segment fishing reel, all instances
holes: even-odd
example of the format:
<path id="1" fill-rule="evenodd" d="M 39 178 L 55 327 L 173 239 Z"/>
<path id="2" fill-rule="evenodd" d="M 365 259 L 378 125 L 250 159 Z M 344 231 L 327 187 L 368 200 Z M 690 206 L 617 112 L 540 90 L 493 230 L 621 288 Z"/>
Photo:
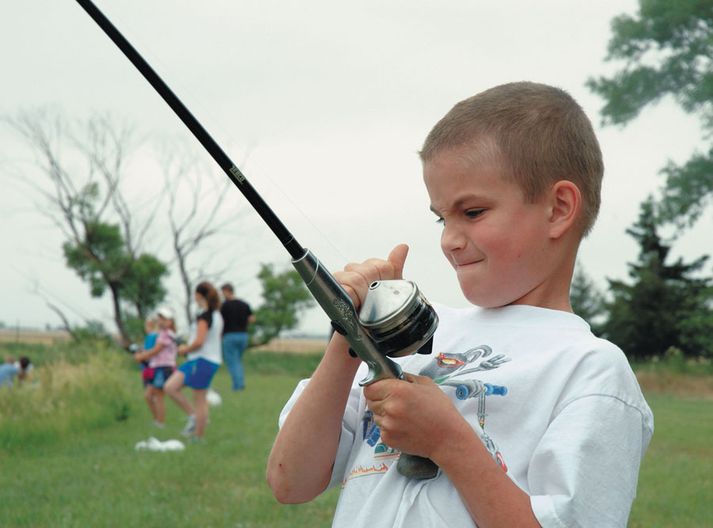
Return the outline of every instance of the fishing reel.
<path id="1" fill-rule="evenodd" d="M 403 280 L 374 281 L 370 286 L 365 300 L 359 314 L 359 324 L 368 331 L 381 353 L 389 357 L 403 357 L 414 353 L 427 354 L 432 353 L 433 335 L 438 325 L 438 316 L 414 282 Z M 434 478 L 438 473 L 438 467 L 431 459 L 402 452 L 397 463 L 397 470 L 404 476 L 418 480 Z M 350 353 L 354 354 L 351 348 Z"/>
<path id="2" fill-rule="evenodd" d="M 432 350 L 433 335 L 438 325 L 438 317 L 415 283 L 405 280 L 376 281 L 371 284 L 363 305 L 359 312 L 359 322 L 369 333 L 382 354 L 389 357 L 403 357 L 414 353 L 430 354 Z"/>
<path id="3" fill-rule="evenodd" d="M 305 250 L 304 256 L 291 261 L 308 288 L 331 321 L 332 327 L 346 338 L 350 346 L 350 354 L 363 360 L 369 366 L 369 374 L 358 383 L 363 386 L 385 378 L 405 378 L 399 365 L 389 359 L 389 357 L 401 357 L 415 353 L 431 354 L 432 339 L 438 324 L 438 315 L 413 282 L 404 280 L 393 280 L 375 281 L 370 286 L 363 304 L 358 314 L 350 297 L 334 277 L 309 250 Z"/>

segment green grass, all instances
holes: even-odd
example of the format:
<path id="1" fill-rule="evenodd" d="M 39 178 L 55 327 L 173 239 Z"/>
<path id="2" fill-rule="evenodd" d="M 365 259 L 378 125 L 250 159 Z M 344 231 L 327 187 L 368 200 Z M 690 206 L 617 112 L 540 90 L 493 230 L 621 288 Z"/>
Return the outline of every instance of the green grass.
<path id="1" fill-rule="evenodd" d="M 637 498 L 632 509 L 630 527 L 645 528 L 713 527 L 713 426 L 713 400 L 707 399 L 676 398 L 666 395 L 648 394 L 647 399 L 655 415 L 655 432 L 641 468 Z"/>
<path id="2" fill-rule="evenodd" d="M 276 431 L 278 413 L 299 379 L 309 375 L 319 359 L 314 356 L 249 352 L 246 358 L 248 389 L 242 393 L 231 394 L 225 368 L 218 371 L 214 386 L 223 397 L 223 404 L 212 409 L 206 442 L 177 453 L 135 452 L 134 445 L 152 435 L 160 439 L 179 438 L 184 419 L 173 404 L 167 401 L 167 429 L 154 429 L 144 404 L 138 370 L 123 354 L 105 350 L 92 355 L 82 347 L 51 350 L 33 349 L 41 382 L 36 387 L 0 394 L 0 526 L 21 527 L 147 526 L 258 527 L 330 527 L 338 490 L 334 490 L 306 505 L 288 506 L 277 504 L 264 480 L 265 463 Z M 638 493 L 630 521 L 630 527 L 712 527 L 711 504 L 713 493 L 713 400 L 650 393 L 646 396 L 655 413 L 656 431 L 641 470 Z M 11 352 L 16 355 L 23 353 L 22 347 Z"/>
<path id="3" fill-rule="evenodd" d="M 275 501 L 264 480 L 265 464 L 276 430 L 279 411 L 293 390 L 299 376 L 309 374 L 317 358 L 256 354 L 248 359 L 247 390 L 238 394 L 230 393 L 227 372 L 221 368 L 213 385 L 223 398 L 223 404 L 212 408 L 206 443 L 197 445 L 189 444 L 183 452 L 135 452 L 135 443 L 152 435 L 160 439 L 178 438 L 185 419 L 171 402 L 167 402 L 167 427 L 163 430 L 154 429 L 143 401 L 139 372 L 122 357 L 114 375 L 122 380 L 129 389 L 128 416 L 120 420 L 110 414 L 108 422 L 99 423 L 91 417 L 81 419 L 94 399 L 107 402 L 102 393 L 106 388 L 95 385 L 93 393 L 62 393 L 72 405 L 55 406 L 56 414 L 65 422 L 75 426 L 62 428 L 44 418 L 48 434 L 37 434 L 42 427 L 25 412 L 20 413 L 25 420 L 0 418 L 0 526 L 25 527 L 144 526 L 263 527 L 308 527 L 330 526 L 337 495 L 332 492 L 307 505 L 283 506 Z M 282 374 L 286 365 L 291 365 L 297 374 Z M 33 390 L 22 390 L 11 396 L 26 396 Z M 87 382 L 77 373 L 75 383 Z M 0 400 L 0 410 L 7 397 L 6 393 Z"/>

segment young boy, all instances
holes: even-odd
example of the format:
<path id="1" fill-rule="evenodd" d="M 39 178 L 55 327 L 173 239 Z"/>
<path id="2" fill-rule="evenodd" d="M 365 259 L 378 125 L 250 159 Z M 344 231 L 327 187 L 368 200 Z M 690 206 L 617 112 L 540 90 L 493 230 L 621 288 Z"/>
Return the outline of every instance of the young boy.
<path id="1" fill-rule="evenodd" d="M 527 527 L 625 527 L 635 494 L 639 467 L 653 431 L 653 417 L 621 349 L 591 334 L 588 324 L 572 312 L 568 293 L 580 239 L 590 230 L 598 212 L 603 168 L 600 150 L 589 120 L 574 100 L 563 91 L 544 85 L 522 82 L 495 87 L 457 104 L 429 133 L 421 153 L 431 209 L 443 225 L 441 248 L 456 272 L 463 294 L 475 306 L 459 310 L 435 305 L 440 321 L 430 356 L 413 355 L 398 360 L 410 381 L 383 380 L 361 388 L 353 381 L 361 364 L 349 356 L 345 339 L 335 334 L 311 380 L 301 382 L 280 417 L 281 428 L 268 461 L 267 480 L 279 502 L 307 502 L 335 483 L 343 485 L 333 526 L 418 527 L 434 526 Z M 349 265 L 335 276 L 359 306 L 373 280 L 401 278 L 408 247 L 398 245 L 386 259 Z M 395 464 L 400 452 L 428 457 L 441 468 L 434 479 L 419 480 L 402 477 Z"/>

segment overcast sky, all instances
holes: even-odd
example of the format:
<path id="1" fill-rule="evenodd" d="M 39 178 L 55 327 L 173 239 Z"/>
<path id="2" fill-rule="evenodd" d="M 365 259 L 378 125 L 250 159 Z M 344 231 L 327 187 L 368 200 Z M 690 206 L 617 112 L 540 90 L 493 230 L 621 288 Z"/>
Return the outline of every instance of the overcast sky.
<path id="1" fill-rule="evenodd" d="M 602 287 L 606 278 L 626 278 L 626 263 L 636 259 L 637 245 L 624 231 L 636 220 L 640 202 L 660 188 L 663 178 L 657 173 L 668 160 L 683 162 L 701 143 L 699 123 L 666 99 L 624 128 L 600 127 L 601 100 L 585 88 L 587 77 L 614 71 L 615 66 L 604 62 L 612 17 L 636 11 L 637 2 L 620 0 L 464 1 L 277 1 L 97 0 L 97 4 L 166 81 L 235 162 L 242 163 L 246 175 L 304 247 L 310 248 L 331 270 L 373 256 L 384 256 L 398 242 L 412 246 L 405 273 L 431 300 L 464 307 L 455 277 L 438 248 L 440 229 L 428 207 L 417 152 L 432 125 L 458 101 L 497 84 L 525 79 L 556 85 L 572 93 L 590 116 L 598 133 L 606 165 L 600 221 L 580 250 L 580 261 L 587 273 Z M 150 143 L 168 138 L 192 145 L 216 174 L 221 174 L 172 112 L 74 0 L 27 0 L 7 4 L 0 10 L 0 113 L 5 115 L 49 105 L 74 119 L 104 111 L 133 124 Z M 41 326 L 60 322 L 35 289 L 59 301 L 77 323 L 80 315 L 111 322 L 110 299 L 91 300 L 87 286 L 63 265 L 59 231 L 40 211 L 47 203 L 16 177 L 36 178 L 30 153 L 7 128 L 0 128 L 0 236 L 4 245 L 0 267 L 0 320 L 8 325 Z M 289 266 L 287 253 L 251 211 L 222 245 L 201 257 L 228 271 L 220 278 L 239 284 L 238 294 L 256 306 L 260 303 L 260 287 L 255 277 L 260 261 Z M 710 212 L 674 245 L 674 254 L 690 259 L 713 252 Z M 162 176 L 155 166 L 138 154 L 130 166 L 135 183 L 128 193 L 138 200 L 149 186 L 158 190 Z M 316 308 L 303 320 L 303 331 L 325 333 L 328 320 Z M 230 206 L 238 210 L 248 207 L 238 191 L 231 188 Z M 173 280 L 169 301 L 177 307 L 180 297 Z M 165 253 L 165 240 L 152 241 Z"/>

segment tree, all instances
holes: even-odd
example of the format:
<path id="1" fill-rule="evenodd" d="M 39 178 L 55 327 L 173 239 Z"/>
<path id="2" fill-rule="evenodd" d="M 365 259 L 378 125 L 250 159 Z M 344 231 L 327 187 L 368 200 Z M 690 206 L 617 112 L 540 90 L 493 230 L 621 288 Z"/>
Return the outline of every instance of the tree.
<path id="1" fill-rule="evenodd" d="M 314 305 L 314 301 L 298 273 L 294 270 L 287 270 L 279 273 L 275 272 L 272 264 L 262 264 L 258 277 L 261 283 L 263 291 L 263 303 L 255 310 L 256 322 L 251 327 L 251 345 L 258 345 L 265 344 L 285 330 L 295 329 L 299 321 L 299 313 L 305 309 Z"/>
<path id="2" fill-rule="evenodd" d="M 137 256 L 131 263 L 123 284 L 123 299 L 133 306 L 135 315 L 144 322 L 151 310 L 158 306 L 166 296 L 166 289 L 162 281 L 168 272 L 167 266 L 153 255 L 144 253 Z"/>
<path id="3" fill-rule="evenodd" d="M 605 313 L 604 296 L 591 279 L 586 273 L 582 267 L 578 266 L 575 271 L 570 290 L 570 301 L 574 312 L 588 322 L 595 333 L 599 333 L 598 331 L 597 320 Z"/>
<path id="4" fill-rule="evenodd" d="M 588 79 L 587 86 L 606 100 L 602 112 L 604 123 L 623 125 L 636 117 L 644 107 L 655 103 L 670 94 L 686 112 L 699 114 L 708 140 L 713 129 L 713 3 L 709 0 L 640 0 L 637 16 L 622 15 L 611 20 L 612 36 L 609 42 L 607 60 L 624 62 L 622 69 L 609 78 L 601 77 Z M 679 166 L 670 161 L 661 171 L 667 177 L 659 213 L 660 221 L 676 221 L 680 227 L 693 224 L 713 198 L 713 146 L 706 152 L 697 152 L 685 163 Z"/>
<path id="5" fill-rule="evenodd" d="M 65 238 L 62 248 L 67 265 L 89 284 L 91 296 L 101 297 L 108 291 L 111 297 L 114 320 L 123 344 L 127 344 L 131 338 L 125 324 L 126 317 L 124 303 L 132 306 L 133 317 L 142 317 L 166 295 L 161 281 L 167 272 L 165 265 L 142 250 L 143 240 L 152 219 L 151 213 L 141 224 L 134 216 L 121 190 L 125 162 L 132 144 L 132 134 L 130 128 L 120 126 L 105 117 L 95 116 L 82 123 L 70 123 L 59 115 L 48 111 L 39 111 L 34 113 L 20 113 L 17 117 L 6 120 L 19 135 L 23 137 L 36 154 L 37 163 L 50 186 L 35 184 L 35 189 L 49 201 L 50 207 L 41 208 L 61 230 Z M 77 169 L 77 164 L 82 164 L 84 170 Z M 61 317 L 67 326 L 67 317 Z"/>
<path id="6" fill-rule="evenodd" d="M 226 214 L 230 203 L 226 198 L 234 195 L 237 191 L 230 188 L 229 180 L 222 175 L 217 181 L 210 172 L 199 169 L 188 148 L 164 147 L 161 158 L 168 203 L 167 215 L 171 234 L 171 246 L 174 256 L 174 261 L 183 291 L 184 313 L 187 321 L 192 320 L 193 287 L 196 277 L 218 276 L 223 275 L 224 270 L 208 270 L 201 267 L 195 269 L 189 264 L 198 251 L 210 241 L 232 227 L 233 223 L 241 218 L 242 212 Z"/>
<path id="7" fill-rule="evenodd" d="M 210 265 L 196 263 L 198 253 L 205 250 L 208 242 L 227 232 L 245 211 L 231 201 L 233 196 L 240 201 L 239 192 L 229 188 L 229 180 L 198 167 L 190 148 L 178 146 L 158 149 L 157 160 L 164 174 L 165 184 L 160 192 L 150 193 L 148 184 L 143 186 L 139 195 L 124 192 L 131 183 L 127 167 L 132 152 L 138 147 L 133 129 L 106 116 L 96 114 L 84 121 L 69 121 L 56 111 L 44 109 L 2 118 L 35 153 L 35 164 L 45 179 L 36 180 L 22 172 L 21 181 L 28 184 L 51 205 L 39 207 L 64 234 L 63 252 L 68 266 L 89 284 L 92 296 L 102 297 L 107 291 L 111 298 L 113 317 L 122 342 L 134 338 L 132 329 L 141 328 L 143 319 L 167 295 L 164 281 L 168 276 L 170 267 L 174 270 L 183 290 L 186 321 L 192 320 L 193 283 L 197 277 L 220 276 L 222 270 L 209 269 L 216 261 L 216 250 L 210 253 Z M 69 329 L 69 321 L 56 302 L 49 305 Z M 151 253 L 158 252 L 162 255 L 168 250 L 175 258 L 163 262 Z M 221 257 L 237 246 L 232 243 L 224 246 Z M 235 266 L 235 258 L 221 258 Z M 165 223 L 157 214 L 166 211 Z M 164 246 L 170 239 L 170 249 Z"/>
<path id="8" fill-rule="evenodd" d="M 167 267 L 154 256 L 146 253 L 134 255 L 128 250 L 118 225 L 105 223 L 96 219 L 93 208 L 88 202 L 82 215 L 82 226 L 79 230 L 79 236 L 63 244 L 63 251 L 67 265 L 89 284 L 92 297 L 102 297 L 108 289 L 111 295 L 116 324 L 123 342 L 127 343 L 137 338 L 136 324 L 127 327 L 126 320 L 131 319 L 144 320 L 150 311 L 162 301 L 167 291 L 161 282 L 168 271 Z M 122 307 L 122 302 L 131 306 L 134 310 L 127 312 Z M 138 325 L 139 331 L 143 325 Z"/>
<path id="9" fill-rule="evenodd" d="M 653 198 L 649 197 L 641 206 L 638 220 L 627 232 L 638 242 L 640 249 L 637 263 L 629 264 L 630 283 L 608 279 L 612 300 L 606 304 L 608 316 L 602 327 L 603 335 L 621 347 L 631 359 L 645 359 L 662 355 L 671 347 L 676 347 L 688 356 L 713 356 L 713 319 L 711 278 L 695 277 L 709 257 L 702 256 L 693 262 L 686 264 L 679 258 L 674 264 L 665 264 L 671 247 L 662 241 L 655 222 L 655 207 Z"/>

